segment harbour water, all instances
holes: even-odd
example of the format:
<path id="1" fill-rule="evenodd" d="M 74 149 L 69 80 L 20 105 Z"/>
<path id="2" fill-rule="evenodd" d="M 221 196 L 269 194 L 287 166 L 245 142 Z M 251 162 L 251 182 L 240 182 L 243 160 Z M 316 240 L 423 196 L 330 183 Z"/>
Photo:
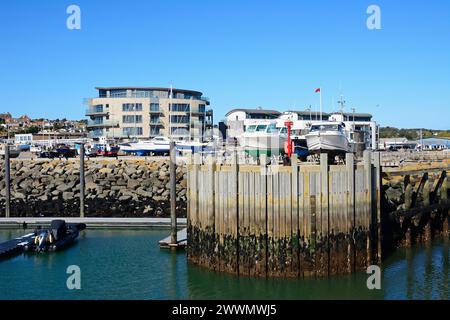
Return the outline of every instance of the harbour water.
<path id="1" fill-rule="evenodd" d="M 214 273 L 195 266 L 188 265 L 184 251 L 176 253 L 160 249 L 157 242 L 168 234 L 168 230 L 103 230 L 89 229 L 82 232 L 77 242 L 67 250 L 58 253 L 26 254 L 0 261 L 0 299 L 450 299 L 449 269 L 449 241 L 440 241 L 427 246 L 418 246 L 408 249 L 399 249 L 384 262 L 382 269 L 382 290 L 368 290 L 366 285 L 367 275 L 363 273 L 326 279 L 269 279 L 239 278 L 232 275 Z M 66 270 L 69 265 L 78 265 L 81 270 L 81 290 L 68 290 L 66 284 L 68 276 Z M 17 230 L 0 230 L 0 242 L 22 235 L 24 231 Z"/>

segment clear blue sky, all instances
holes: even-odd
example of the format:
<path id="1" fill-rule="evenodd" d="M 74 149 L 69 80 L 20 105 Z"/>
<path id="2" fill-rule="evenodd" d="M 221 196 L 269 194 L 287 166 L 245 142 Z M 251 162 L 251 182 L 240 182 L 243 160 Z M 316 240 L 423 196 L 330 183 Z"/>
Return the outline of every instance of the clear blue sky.
<path id="1" fill-rule="evenodd" d="M 16 116 L 23 114 L 38 117 L 82 119 L 85 111 L 82 100 L 96 95 L 95 86 L 170 86 L 199 90 L 210 98 L 218 121 L 230 108 L 259 106 L 281 110 L 302 109 L 310 104 L 317 108 L 318 98 L 313 89 L 323 87 L 325 111 L 336 110 L 340 91 L 345 95 L 348 109 L 355 106 L 358 112 L 371 112 L 382 125 L 450 129 L 450 1 L 446 0 L 355 0 L 351 1 L 325 0 L 310 1 L 292 0 L 265 1 L 261 0 L 190 0 L 70 0 L 16 0 L 2 2 L 0 6 L 0 72 L 1 102 L 0 111 L 10 111 Z M 382 30 L 369 31 L 366 27 L 366 9 L 371 4 L 380 5 L 382 12 Z M 71 31 L 66 28 L 66 8 L 71 4 L 79 4 L 82 14 L 82 29 Z"/>

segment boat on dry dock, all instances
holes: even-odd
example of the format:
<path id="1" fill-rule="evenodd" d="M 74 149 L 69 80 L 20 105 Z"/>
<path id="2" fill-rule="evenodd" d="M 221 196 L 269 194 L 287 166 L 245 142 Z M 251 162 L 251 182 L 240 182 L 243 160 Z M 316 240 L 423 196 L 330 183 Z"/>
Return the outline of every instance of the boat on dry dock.
<path id="1" fill-rule="evenodd" d="M 345 133 L 345 125 L 341 122 L 337 122 L 323 121 L 321 122 L 317 122 L 312 125 L 309 133 L 305 136 L 306 138 L 308 148 L 311 153 L 327 153 L 332 156 L 341 155 L 346 153 L 350 151 L 350 146 L 349 142 Z"/>

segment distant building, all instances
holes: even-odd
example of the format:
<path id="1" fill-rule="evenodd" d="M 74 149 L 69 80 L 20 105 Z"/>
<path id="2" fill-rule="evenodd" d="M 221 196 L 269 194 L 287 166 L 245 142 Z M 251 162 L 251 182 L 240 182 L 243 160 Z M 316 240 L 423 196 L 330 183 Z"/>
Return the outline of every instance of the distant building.
<path id="1" fill-rule="evenodd" d="M 383 138 L 379 139 L 379 150 L 390 150 L 409 149 L 414 149 L 418 146 L 416 141 L 411 141 L 404 137 L 399 137 L 397 138 Z"/>
<path id="2" fill-rule="evenodd" d="M 130 138 L 146 139 L 161 135 L 166 136 L 171 136 L 176 139 L 193 139 L 198 140 L 204 135 L 207 129 L 211 129 L 213 124 L 213 112 L 209 107 L 209 100 L 203 96 L 202 92 L 190 90 L 152 87 L 97 87 L 99 97 L 88 99 L 86 115 L 89 119 L 87 125 L 89 132 L 89 137 Z"/>
<path id="3" fill-rule="evenodd" d="M 450 139 L 440 138 L 425 138 L 421 140 L 419 140 L 416 142 L 418 146 L 422 147 L 421 144 L 423 141 L 423 150 L 443 150 L 450 149 Z"/>

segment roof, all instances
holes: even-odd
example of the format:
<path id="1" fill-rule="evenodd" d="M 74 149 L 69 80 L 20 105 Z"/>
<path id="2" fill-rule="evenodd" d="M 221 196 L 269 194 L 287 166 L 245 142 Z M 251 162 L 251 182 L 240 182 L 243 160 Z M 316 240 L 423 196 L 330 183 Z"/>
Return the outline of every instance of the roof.
<path id="1" fill-rule="evenodd" d="M 195 95 L 203 95 L 203 93 L 199 91 L 190 90 L 186 89 L 169 88 L 159 87 L 132 87 L 127 86 L 123 87 L 97 87 L 94 89 L 99 90 L 126 90 L 147 91 L 165 91 L 170 92 L 171 90 L 175 93 L 187 93 Z"/>
<path id="2" fill-rule="evenodd" d="M 288 113 L 297 113 L 298 115 L 302 115 L 309 116 L 311 113 L 311 115 L 320 114 L 320 112 L 314 110 L 308 111 L 310 110 L 300 111 L 289 110 Z M 324 112 L 322 112 L 322 115 L 324 116 L 328 116 L 331 114 Z"/>
<path id="3" fill-rule="evenodd" d="M 232 113 L 240 111 L 249 114 L 266 114 L 277 115 L 281 115 L 281 112 L 276 110 L 261 109 L 261 108 L 250 109 L 238 108 L 239 109 L 234 109 L 228 112 L 225 116 L 227 116 L 231 114 Z"/>
<path id="4" fill-rule="evenodd" d="M 359 117 L 370 117 L 371 119 L 372 115 L 373 114 L 365 113 L 344 113 L 344 116 L 354 117 L 352 116 Z M 340 112 L 336 112 L 335 114 L 340 114 Z"/>
<path id="5" fill-rule="evenodd" d="M 437 138 L 431 137 L 433 138 L 423 138 L 423 141 L 425 145 L 430 145 L 434 144 L 445 145 L 450 146 L 450 139 L 442 138 Z M 416 141 L 419 143 L 422 141 L 418 140 Z"/>

